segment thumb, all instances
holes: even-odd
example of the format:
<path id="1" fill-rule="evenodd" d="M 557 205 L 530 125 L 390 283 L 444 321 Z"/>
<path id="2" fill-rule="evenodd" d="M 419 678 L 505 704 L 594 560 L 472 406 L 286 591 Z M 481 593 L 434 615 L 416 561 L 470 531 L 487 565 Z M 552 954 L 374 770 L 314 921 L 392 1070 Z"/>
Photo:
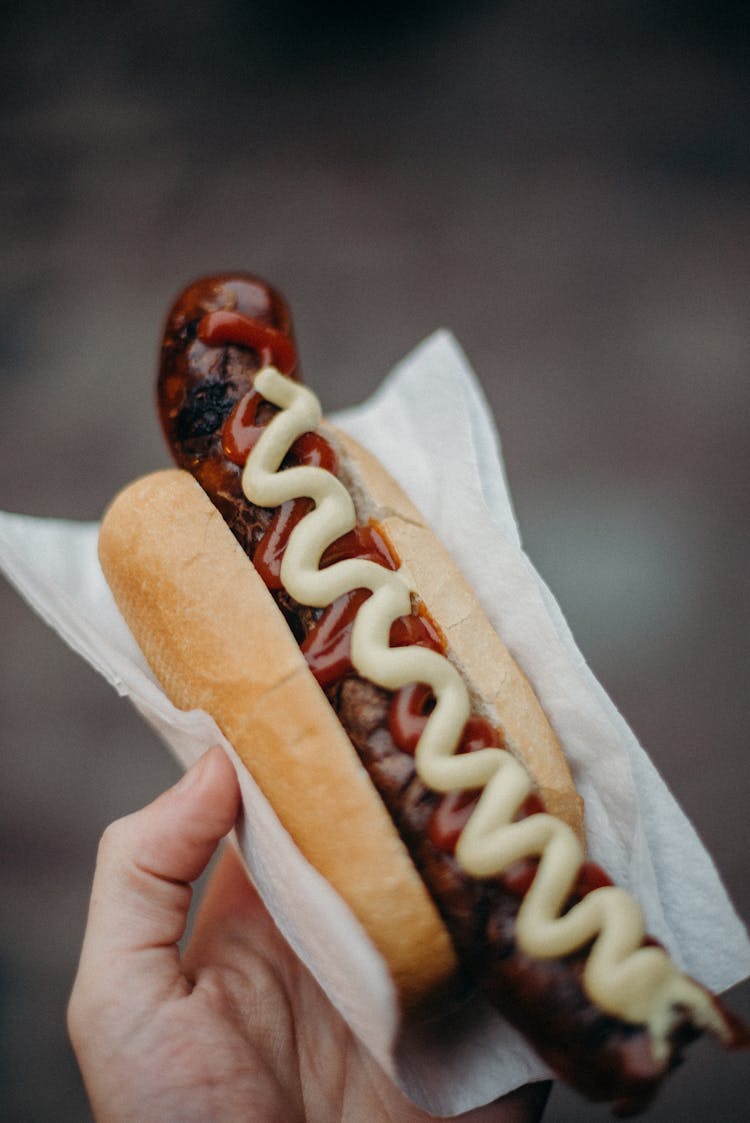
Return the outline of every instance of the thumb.
<path id="1" fill-rule="evenodd" d="M 69 1018 L 74 1025 L 78 1013 L 126 995 L 131 1007 L 135 999 L 142 1009 L 189 990 L 182 975 L 177 942 L 184 933 L 192 891 L 189 884 L 203 872 L 220 841 L 233 826 L 240 808 L 239 786 L 233 766 L 220 747 L 209 750 L 176 784 L 145 808 L 113 823 L 104 833 L 99 848 L 86 929 L 78 972 L 71 999 Z"/>

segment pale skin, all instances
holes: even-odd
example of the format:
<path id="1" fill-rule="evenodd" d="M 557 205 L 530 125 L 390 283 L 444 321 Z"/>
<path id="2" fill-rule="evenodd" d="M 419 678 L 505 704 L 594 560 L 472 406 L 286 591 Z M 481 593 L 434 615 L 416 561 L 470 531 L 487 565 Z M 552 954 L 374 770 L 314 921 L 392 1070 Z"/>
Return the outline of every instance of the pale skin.
<path id="1" fill-rule="evenodd" d="M 267 1123 L 359 1123 L 424 1123 L 432 1118 L 417 1108 L 395 1087 L 346 1026 L 302 964 L 283 941 L 230 845 L 224 849 L 202 900 L 188 948 L 182 954 L 177 942 L 184 936 L 193 883 L 237 819 L 240 797 L 235 771 L 222 750 L 213 748 L 174 786 L 148 806 L 110 825 L 101 840 L 80 964 L 69 1005 L 69 1031 L 96 1120 L 102 1123 L 206 1123 L 213 1120 Z M 465 1123 L 533 1123 L 541 1117 L 548 1089 L 535 1084 L 458 1118 Z"/>

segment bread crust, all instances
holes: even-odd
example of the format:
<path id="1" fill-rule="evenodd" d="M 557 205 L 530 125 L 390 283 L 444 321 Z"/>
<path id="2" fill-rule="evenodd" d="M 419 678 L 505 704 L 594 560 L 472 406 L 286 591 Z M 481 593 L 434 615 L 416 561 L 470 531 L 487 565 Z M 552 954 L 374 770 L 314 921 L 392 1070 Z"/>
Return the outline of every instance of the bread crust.
<path id="1" fill-rule="evenodd" d="M 174 468 L 136 480 L 117 496 L 103 518 L 99 539 L 100 563 L 114 596 L 143 653 L 171 701 L 181 709 L 206 709 L 235 749 L 302 853 L 343 898 L 387 963 L 405 1009 L 413 1008 L 446 986 L 456 970 L 455 952 L 439 915 L 386 810 L 329 703 L 311 673 L 281 613 L 216 508 L 188 473 Z"/>
<path id="2" fill-rule="evenodd" d="M 314 679 L 282 614 L 221 516 L 197 482 L 185 471 L 171 468 L 137 480 L 118 495 L 103 518 L 99 540 L 100 562 L 113 594 L 142 651 L 171 701 L 182 709 L 201 708 L 212 714 L 302 853 L 342 897 L 388 965 L 404 1008 L 413 1008 L 444 992 L 457 968 L 451 940 L 407 850 L 327 698 Z M 509 749 L 524 762 L 548 807 L 582 835 L 582 805 L 560 747 L 530 685 L 491 626 L 467 583 L 406 495 L 372 455 L 345 434 L 327 425 L 322 428 L 343 453 L 343 472 L 361 516 L 377 518 L 404 565 L 416 579 L 421 599 L 447 639 L 449 656 L 465 674 L 473 696 L 504 731 Z"/>

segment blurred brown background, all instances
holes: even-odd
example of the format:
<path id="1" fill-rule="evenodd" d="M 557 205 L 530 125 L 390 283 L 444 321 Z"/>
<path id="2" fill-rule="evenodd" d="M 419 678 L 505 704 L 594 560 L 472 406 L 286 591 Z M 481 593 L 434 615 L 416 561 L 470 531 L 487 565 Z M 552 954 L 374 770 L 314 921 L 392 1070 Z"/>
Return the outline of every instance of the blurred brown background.
<path id="1" fill-rule="evenodd" d="M 343 3 L 132 3 L 106 15 L 96 3 L 7 5 L 3 43 L 1 508 L 94 520 L 119 484 L 166 461 L 152 406 L 152 378 L 162 317 L 175 291 L 200 272 L 239 267 L 265 274 L 289 295 L 306 371 L 330 410 L 359 401 L 403 353 L 438 325 L 453 328 L 475 364 L 501 429 L 509 476 L 528 552 L 559 598 L 585 655 L 648 748 L 712 852 L 744 918 L 750 918 L 746 682 L 748 659 L 748 481 L 750 153 L 747 4 L 657 1 L 377 4 L 366 18 Z M 139 719 L 3 585 L 0 972 L 0 1116 L 5 1120 L 83 1120 L 89 1111 L 65 1037 L 64 1010 L 78 952 L 97 837 L 109 820 L 140 805 L 174 778 L 177 768 Z M 647 1118 L 723 1121 L 745 1118 L 749 1064 L 702 1045 Z M 606 1119 L 608 1114 L 557 1090 L 546 1115 L 550 1121 Z M 750 986 L 735 993 L 736 1007 L 750 1016 Z"/>

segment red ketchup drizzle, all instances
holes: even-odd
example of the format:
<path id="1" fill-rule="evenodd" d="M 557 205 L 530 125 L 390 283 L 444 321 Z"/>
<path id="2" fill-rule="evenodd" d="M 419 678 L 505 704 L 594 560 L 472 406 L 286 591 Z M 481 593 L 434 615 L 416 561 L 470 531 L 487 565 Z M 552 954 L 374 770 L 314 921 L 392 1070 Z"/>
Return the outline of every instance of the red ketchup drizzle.
<path id="1" fill-rule="evenodd" d="M 389 636 L 390 646 L 395 647 L 418 645 L 429 648 L 439 653 L 443 653 L 445 649 L 445 643 L 437 628 L 429 617 L 420 613 L 397 618 L 392 624 Z"/>
<path id="2" fill-rule="evenodd" d="M 299 465 L 319 467 L 336 476 L 338 469 L 338 459 L 334 450 L 328 441 L 315 431 L 308 431 L 300 436 L 291 447 L 284 461 L 283 466 L 288 467 Z"/>
<path id="3" fill-rule="evenodd" d="M 443 796 L 434 811 L 428 825 L 428 836 L 435 847 L 453 855 L 460 835 L 469 819 L 480 798 L 481 791 L 471 790 L 459 790 Z M 465 724 L 456 754 L 470 753 L 488 747 L 502 747 L 502 739 L 498 731 L 484 718 L 472 714 Z"/>
<path id="4" fill-rule="evenodd" d="M 392 571 L 397 570 L 398 564 L 389 550 L 386 540 L 373 524 L 365 526 L 357 526 L 330 544 L 321 556 L 320 569 L 325 568 L 340 561 L 354 558 L 368 560 L 379 564 Z"/>
<path id="5" fill-rule="evenodd" d="M 253 557 L 253 565 L 269 589 L 281 590 L 283 586 L 280 575 L 282 559 L 292 531 L 313 507 L 313 501 L 307 497 L 287 501 L 276 509 L 269 525 L 257 544 Z"/>
<path id="6" fill-rule="evenodd" d="M 222 431 L 222 446 L 224 454 L 228 460 L 241 467 L 245 465 L 247 459 L 269 420 L 274 409 L 256 390 L 250 390 L 238 400 L 225 422 Z M 266 410 L 260 409 L 265 405 Z"/>
<path id="7" fill-rule="evenodd" d="M 323 688 L 353 670 L 351 659 L 351 634 L 356 614 L 371 592 L 366 589 L 356 589 L 342 595 L 326 608 L 301 645 L 301 649 L 315 678 Z M 349 558 L 364 558 L 394 571 L 398 566 L 384 538 L 374 526 L 358 526 L 331 544 L 321 557 L 321 568 Z"/>
<path id="8" fill-rule="evenodd" d="M 282 332 L 240 313 L 229 310 L 220 310 L 206 314 L 200 321 L 198 327 L 198 338 L 208 346 L 238 345 L 247 347 L 257 351 L 262 366 L 275 366 L 282 374 L 290 375 L 297 363 L 296 350 L 290 338 Z"/>
<path id="9" fill-rule="evenodd" d="M 435 699 L 429 686 L 424 683 L 412 683 L 396 691 L 390 702 L 388 716 L 388 727 L 394 742 L 398 748 L 407 753 L 413 754 L 435 703 Z"/>
<path id="10" fill-rule="evenodd" d="M 222 431 L 222 446 L 225 457 L 242 468 L 265 428 L 277 411 L 276 407 L 269 403 L 256 390 L 250 390 L 238 400 L 225 422 Z M 295 441 L 284 460 L 285 468 L 300 465 L 320 467 L 335 475 L 338 469 L 337 457 L 330 443 L 318 433 L 310 431 L 303 434 Z"/>
<path id="11" fill-rule="evenodd" d="M 323 688 L 352 670 L 350 651 L 353 622 L 360 607 L 371 594 L 369 590 L 360 588 L 344 594 L 329 605 L 303 641 L 301 648 L 313 675 Z"/>

